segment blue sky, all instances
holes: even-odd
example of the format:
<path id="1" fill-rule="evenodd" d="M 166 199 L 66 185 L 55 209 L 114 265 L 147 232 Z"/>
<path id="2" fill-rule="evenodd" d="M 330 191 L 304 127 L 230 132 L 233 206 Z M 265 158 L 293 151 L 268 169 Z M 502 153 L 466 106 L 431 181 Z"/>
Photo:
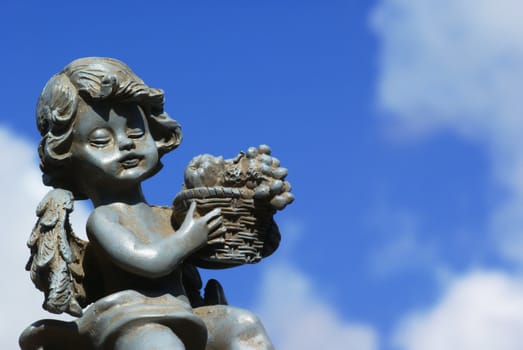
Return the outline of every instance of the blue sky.
<path id="1" fill-rule="evenodd" d="M 37 134 L 34 118 L 35 102 L 47 79 L 76 57 L 107 56 L 124 60 L 148 85 L 166 90 L 166 109 L 182 126 L 185 138 L 179 149 L 164 158 L 164 170 L 144 184 L 149 203 L 169 204 L 180 187 L 184 167 L 192 157 L 205 152 L 230 157 L 252 145 L 269 144 L 288 172 L 297 201 L 277 215 L 283 238 L 280 250 L 258 265 L 203 273 L 223 281 L 230 303 L 258 311 L 279 349 L 347 348 L 348 344 L 358 349 L 516 349 L 523 340 L 523 287 L 520 270 L 523 259 L 523 155 L 521 86 L 523 81 L 523 26 L 514 14 L 523 9 L 517 0 L 502 0 L 493 5 L 489 0 L 263 1 L 168 1 L 46 2 L 48 3 L 4 1 L 0 17 L 3 80 L 0 142 L 5 149 L 3 156 L 1 220 L 9 223 L 1 241 L 11 252 L 2 258 L 2 269 L 17 288 L 32 289 L 23 265 L 28 254 L 24 244 L 32 225 L 35 205 L 45 190 L 39 183 L 36 155 Z M 41 296 L 32 291 L 3 294 L 2 309 L 25 310 L 15 324 L 0 316 L 0 343 L 12 348 L 20 328 L 46 314 L 30 311 L 39 306 Z M 79 223 L 89 209 L 78 205 Z M 12 217 L 24 218 L 23 222 L 13 222 Z"/>

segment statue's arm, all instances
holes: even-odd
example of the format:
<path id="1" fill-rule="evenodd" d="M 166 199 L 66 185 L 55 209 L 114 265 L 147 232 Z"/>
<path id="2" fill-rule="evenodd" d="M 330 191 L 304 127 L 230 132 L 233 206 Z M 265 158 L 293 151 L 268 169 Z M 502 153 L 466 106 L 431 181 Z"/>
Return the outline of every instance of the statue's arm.
<path id="1" fill-rule="evenodd" d="M 89 239 L 104 251 L 116 265 L 129 272 L 143 276 L 152 278 L 164 276 L 172 272 L 184 259 L 206 243 L 208 234 L 220 228 L 221 224 L 220 212 L 215 210 L 200 218 L 193 218 L 194 204 L 189 211 L 181 227 L 176 231 L 162 239 L 151 243 L 145 243 L 139 240 L 130 229 L 120 224 L 118 214 L 108 207 L 99 207 L 90 216 L 87 223 L 87 232 Z"/>

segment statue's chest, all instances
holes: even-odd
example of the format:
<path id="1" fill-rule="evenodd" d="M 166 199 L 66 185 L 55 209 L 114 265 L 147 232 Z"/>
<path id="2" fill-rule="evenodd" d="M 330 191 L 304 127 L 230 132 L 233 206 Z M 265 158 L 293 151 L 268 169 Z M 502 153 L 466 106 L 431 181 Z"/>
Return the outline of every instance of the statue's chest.
<path id="1" fill-rule="evenodd" d="M 142 243 L 152 243 L 174 233 L 171 223 L 171 212 L 165 208 L 159 207 L 150 207 L 149 209 L 143 210 L 130 209 L 125 212 L 120 214 L 120 223 L 125 227 L 135 234 L 135 235 Z"/>

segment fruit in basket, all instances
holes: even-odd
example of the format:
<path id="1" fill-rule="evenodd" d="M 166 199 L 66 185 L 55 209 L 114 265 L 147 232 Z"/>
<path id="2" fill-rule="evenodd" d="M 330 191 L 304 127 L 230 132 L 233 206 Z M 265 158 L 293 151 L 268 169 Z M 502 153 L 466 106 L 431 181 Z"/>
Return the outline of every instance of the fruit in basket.
<path id="1" fill-rule="evenodd" d="M 207 154 L 203 154 L 192 159 L 188 166 L 186 168 L 184 175 L 185 184 L 187 188 L 220 186 L 223 182 L 225 167 L 225 163 L 223 157 L 217 157 Z"/>
<path id="2" fill-rule="evenodd" d="M 287 169 L 280 166 L 280 161 L 271 156 L 271 148 L 265 144 L 258 147 L 249 147 L 246 153 L 240 152 L 235 158 L 224 160 L 222 156 L 217 157 L 207 154 L 200 155 L 192 159 L 185 171 L 184 182 L 184 189 L 190 189 L 202 187 L 218 187 L 243 188 L 247 191 L 252 191 L 252 197 L 259 201 L 264 201 L 276 210 L 280 210 L 293 201 L 295 197 L 290 194 L 290 184 L 284 180 L 288 173 Z"/>
<path id="3" fill-rule="evenodd" d="M 211 268 L 231 267 L 247 263 L 254 263 L 271 254 L 278 247 L 280 239 L 279 229 L 273 218 L 276 211 L 283 209 L 294 200 L 294 196 L 289 192 L 291 188 L 290 184 L 284 180 L 287 174 L 287 169 L 280 167 L 279 160 L 271 156 L 271 149 L 264 144 L 256 148 L 251 146 L 245 153 L 241 152 L 234 158 L 225 160 L 221 157 L 216 157 L 206 154 L 195 157 L 188 165 L 185 172 L 185 181 L 183 189 L 176 197 L 173 203 L 175 215 L 173 219 L 174 225 L 183 220 L 186 211 L 192 201 L 196 201 L 198 214 L 203 215 L 215 208 L 220 208 L 225 228 L 220 236 L 211 235 L 206 246 L 194 255 L 192 262 L 197 266 Z"/>

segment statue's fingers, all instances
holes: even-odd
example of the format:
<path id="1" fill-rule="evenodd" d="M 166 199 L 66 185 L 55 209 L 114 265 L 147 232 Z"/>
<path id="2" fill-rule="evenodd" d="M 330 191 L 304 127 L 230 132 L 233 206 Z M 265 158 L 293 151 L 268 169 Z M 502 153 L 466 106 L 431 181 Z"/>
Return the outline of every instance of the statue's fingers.
<path id="1" fill-rule="evenodd" d="M 211 232 L 208 236 L 208 241 L 212 240 L 225 234 L 227 230 L 227 228 L 226 227 L 222 225 L 215 230 Z"/>
<path id="2" fill-rule="evenodd" d="M 207 223 L 209 224 L 207 225 L 211 232 L 215 230 L 220 226 L 221 226 L 223 222 L 223 218 L 220 216 Z"/>
<path id="3" fill-rule="evenodd" d="M 205 217 L 203 217 L 206 222 L 208 222 L 216 218 L 221 216 L 221 209 L 219 208 L 215 208 L 208 213 L 203 216 Z"/>
<path id="4" fill-rule="evenodd" d="M 186 215 L 186 217 L 190 217 L 190 218 L 194 217 L 194 213 L 196 208 L 196 201 L 192 201 Z"/>

